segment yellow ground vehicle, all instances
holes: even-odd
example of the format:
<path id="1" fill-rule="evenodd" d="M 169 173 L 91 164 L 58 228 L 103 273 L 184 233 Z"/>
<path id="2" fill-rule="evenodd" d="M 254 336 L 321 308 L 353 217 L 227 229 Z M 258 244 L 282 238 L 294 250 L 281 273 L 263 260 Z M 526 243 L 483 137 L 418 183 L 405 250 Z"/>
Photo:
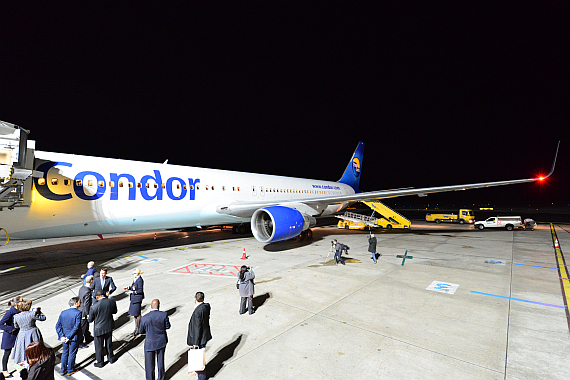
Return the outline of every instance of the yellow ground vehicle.
<path id="1" fill-rule="evenodd" d="M 473 211 L 469 209 L 460 209 L 458 213 L 426 213 L 426 222 L 433 222 L 438 223 L 443 222 L 458 223 L 462 224 L 467 223 L 474 224 L 475 218 Z"/>
<path id="2" fill-rule="evenodd" d="M 374 210 L 372 216 L 368 216 L 350 212 L 346 212 L 342 215 L 336 217 L 340 219 L 337 225 L 338 228 L 352 229 L 379 228 L 389 229 L 396 228 L 410 228 L 411 222 L 405 217 L 378 201 L 371 202 L 362 202 Z M 379 214 L 376 217 L 375 214 Z"/>

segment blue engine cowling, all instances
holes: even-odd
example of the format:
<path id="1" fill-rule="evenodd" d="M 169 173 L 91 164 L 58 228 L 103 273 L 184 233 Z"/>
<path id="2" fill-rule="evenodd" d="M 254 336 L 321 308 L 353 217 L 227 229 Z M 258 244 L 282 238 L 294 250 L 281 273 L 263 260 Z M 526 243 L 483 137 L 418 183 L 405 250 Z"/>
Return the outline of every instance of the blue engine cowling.
<path id="1" fill-rule="evenodd" d="M 281 206 L 271 206 L 259 209 L 252 215 L 251 222 L 251 227 L 254 237 L 259 241 L 263 243 L 279 242 L 297 237 L 306 229 L 316 224 L 315 219 L 292 208 Z"/>

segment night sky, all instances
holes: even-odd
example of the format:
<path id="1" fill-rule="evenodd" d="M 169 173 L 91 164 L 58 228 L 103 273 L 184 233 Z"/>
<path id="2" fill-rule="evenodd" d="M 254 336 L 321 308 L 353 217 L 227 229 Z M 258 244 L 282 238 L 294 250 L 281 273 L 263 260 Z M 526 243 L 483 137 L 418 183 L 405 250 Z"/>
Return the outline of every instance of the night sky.
<path id="1" fill-rule="evenodd" d="M 570 115 L 570 5 L 564 2 L 498 3 L 437 2 L 437 6 L 411 2 L 396 2 L 391 6 L 356 3 L 261 2 L 92 2 L 10 2 L 0 4 L 0 118 L 30 130 L 39 150 L 157 162 L 251 172 L 338 181 L 359 141 L 366 142 L 361 183 L 362 191 L 407 187 L 437 186 L 533 177 L 550 169 L 558 140 L 562 140 L 556 170 L 548 182 L 428 196 L 420 201 L 488 202 L 511 206 L 528 204 L 569 205 Z M 402 204 L 420 202 L 418 196 L 398 199 Z"/>

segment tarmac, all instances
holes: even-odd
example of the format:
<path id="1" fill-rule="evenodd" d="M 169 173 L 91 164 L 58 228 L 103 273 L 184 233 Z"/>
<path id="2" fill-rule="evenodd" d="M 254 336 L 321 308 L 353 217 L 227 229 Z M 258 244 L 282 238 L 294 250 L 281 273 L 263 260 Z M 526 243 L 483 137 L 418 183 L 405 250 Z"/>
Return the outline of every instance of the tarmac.
<path id="1" fill-rule="evenodd" d="M 340 230 L 333 226 L 314 228 L 311 241 L 290 241 L 265 245 L 248 235 L 234 235 L 229 231 L 159 232 L 155 233 L 90 237 L 11 242 L 0 250 L 0 313 L 7 310 L 7 300 L 18 294 L 32 300 L 47 315 L 47 322 L 37 322 L 47 344 L 62 352 L 54 327 L 60 312 L 68 307 L 67 301 L 78 292 L 87 261 L 95 260 L 97 269 L 106 266 L 118 289 L 112 296 L 119 302 L 113 341 L 117 362 L 95 369 L 94 346 L 78 351 L 77 362 L 82 370 L 68 379 L 144 379 L 144 336 L 129 338 L 135 320 L 127 314 L 129 298 L 120 290 L 132 283 L 132 269 L 141 268 L 145 280 L 143 314 L 149 312 L 151 299 L 160 298 L 162 310 L 168 312 L 171 325 L 166 353 L 167 379 L 194 379 L 187 372 L 187 326 L 194 307 L 193 295 L 202 290 L 211 306 L 212 339 L 207 346 L 206 356 L 208 377 L 218 379 L 466 379 L 567 379 L 570 366 L 569 320 L 549 224 L 540 224 L 535 231 L 474 230 L 472 226 L 438 225 L 415 220 L 408 231 L 377 231 L 379 261 L 375 265 L 368 254 L 367 232 Z M 252 267 L 256 275 L 255 315 L 240 315 L 235 273 L 244 264 Z M 350 247 L 346 265 L 335 265 L 330 249 L 334 237 Z M 570 246 L 570 226 L 555 225 L 561 249 Z M 245 248 L 247 259 L 241 260 Z"/>

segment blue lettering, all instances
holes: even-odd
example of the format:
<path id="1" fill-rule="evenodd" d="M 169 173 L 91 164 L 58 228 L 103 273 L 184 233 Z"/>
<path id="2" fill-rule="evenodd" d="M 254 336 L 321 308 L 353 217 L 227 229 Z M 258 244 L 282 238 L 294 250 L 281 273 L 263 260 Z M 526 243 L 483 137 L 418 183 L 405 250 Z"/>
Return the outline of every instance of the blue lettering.
<path id="1" fill-rule="evenodd" d="M 166 188 L 167 194 L 170 199 L 175 200 L 179 200 L 183 199 L 186 195 L 187 190 L 184 188 L 185 184 L 185 182 L 180 178 L 174 177 L 167 179 Z M 181 193 L 179 197 L 175 196 L 173 192 L 173 183 L 174 181 L 178 181 L 179 185 L 180 183 Z"/>
<path id="2" fill-rule="evenodd" d="M 91 171 L 84 171 L 77 174 L 73 183 L 75 193 L 80 199 L 87 200 L 96 200 L 102 197 L 106 191 L 106 187 L 105 178 L 101 174 Z M 83 181 L 86 175 L 91 175 L 95 177 L 98 183 L 96 183 L 97 187 L 97 191 L 96 194 L 90 196 L 85 193 L 83 186 Z M 81 186 L 76 185 L 78 180 L 82 182 Z M 104 186 L 98 186 L 100 181 Z"/>
<path id="3" fill-rule="evenodd" d="M 148 201 L 153 200 L 163 200 L 165 187 L 168 198 L 174 200 L 180 200 L 185 198 L 188 192 L 190 200 L 196 200 L 196 186 L 200 183 L 200 179 L 188 178 L 188 186 L 183 179 L 176 177 L 168 178 L 164 186 L 161 174 L 159 170 L 153 170 L 154 175 L 144 175 L 140 181 L 140 192 L 143 199 Z M 81 199 L 91 201 L 99 199 L 105 195 L 107 184 L 105 178 L 102 174 L 92 171 L 82 171 L 76 175 L 73 181 L 73 188 L 76 196 Z M 48 171 L 54 167 L 59 166 L 72 167 L 72 163 L 47 161 L 38 166 L 37 170 L 43 172 L 43 178 L 46 183 L 39 184 L 38 178 L 34 178 L 35 187 L 40 195 L 45 198 L 50 200 L 59 201 L 67 200 L 73 198 L 72 193 L 62 194 L 55 194 L 48 186 Z M 110 200 L 119 200 L 119 182 L 123 179 L 134 185 L 129 188 L 128 200 L 136 200 L 137 187 L 135 177 L 127 173 L 109 173 L 110 179 L 114 186 L 110 187 Z M 92 195 L 85 194 L 85 176 L 95 177 L 96 194 Z M 154 181 L 153 185 L 147 188 L 148 181 Z M 155 188 L 154 194 L 149 194 L 151 188 Z M 155 187 L 154 182 L 159 186 Z"/>
<path id="4" fill-rule="evenodd" d="M 162 181 L 160 173 L 158 170 L 154 170 L 155 177 L 148 175 L 143 176 L 141 180 L 142 187 L 141 188 L 141 196 L 146 200 L 151 200 L 156 198 L 158 200 L 162 200 L 163 196 Z M 154 196 L 148 196 L 148 190 L 146 186 L 147 182 L 152 179 L 159 185 Z"/>
<path id="5" fill-rule="evenodd" d="M 115 187 L 111 187 L 111 193 L 110 200 L 118 200 L 118 195 L 119 185 L 118 185 L 120 178 L 126 178 L 129 182 L 133 184 L 133 187 L 129 188 L 129 200 L 135 200 L 136 198 L 135 178 L 129 174 L 122 174 L 118 175 L 115 173 L 110 173 L 110 180 L 115 183 Z"/>
<path id="6" fill-rule="evenodd" d="M 45 181 L 45 185 L 39 185 L 38 178 L 34 178 L 34 183 L 37 190 L 40 195 L 47 199 L 57 201 L 61 201 L 73 198 L 71 194 L 56 194 L 51 191 L 48 186 L 48 178 L 47 180 L 48 171 L 53 167 L 58 166 L 62 166 L 71 167 L 72 165 L 71 163 L 63 162 L 56 162 L 48 161 L 38 166 L 37 170 L 43 172 L 43 177 Z"/>
<path id="7" fill-rule="evenodd" d="M 190 200 L 195 200 L 195 188 L 197 183 L 200 183 L 200 179 L 193 180 L 192 178 L 188 178 L 190 191 Z"/>

